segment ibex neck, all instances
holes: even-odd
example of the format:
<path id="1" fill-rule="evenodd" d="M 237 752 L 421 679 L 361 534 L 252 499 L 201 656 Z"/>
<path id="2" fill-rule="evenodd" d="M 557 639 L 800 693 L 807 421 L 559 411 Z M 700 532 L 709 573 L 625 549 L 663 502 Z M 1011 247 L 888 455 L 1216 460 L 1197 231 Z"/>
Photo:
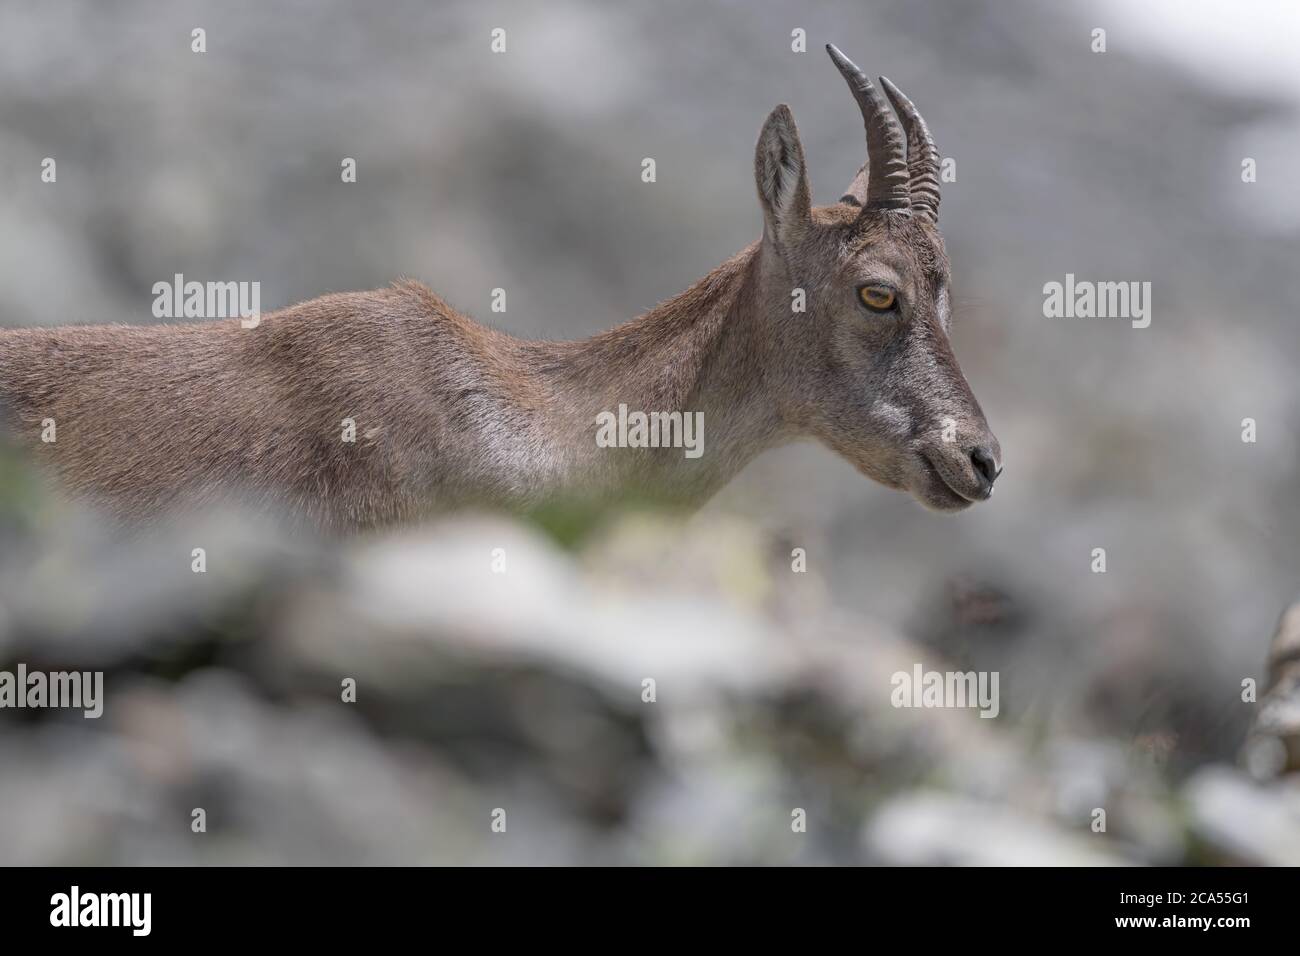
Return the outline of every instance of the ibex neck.
<path id="1" fill-rule="evenodd" d="M 690 288 L 634 320 L 583 341 L 567 343 L 527 343 L 526 354 L 541 390 L 550 400 L 551 431 L 565 451 L 559 483 L 576 493 L 605 493 L 632 488 L 659 497 L 698 500 L 708 497 L 778 436 L 779 418 L 761 379 L 766 350 L 756 313 L 758 244 L 727 261 Z"/>

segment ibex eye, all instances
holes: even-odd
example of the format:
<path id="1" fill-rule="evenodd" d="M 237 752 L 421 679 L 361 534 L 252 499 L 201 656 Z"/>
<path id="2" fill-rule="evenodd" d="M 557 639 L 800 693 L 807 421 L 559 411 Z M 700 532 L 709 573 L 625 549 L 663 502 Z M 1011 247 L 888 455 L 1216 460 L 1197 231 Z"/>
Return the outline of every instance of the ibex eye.
<path id="1" fill-rule="evenodd" d="M 888 287 L 867 285 L 861 287 L 858 291 L 859 296 L 864 305 L 873 312 L 887 312 L 894 309 L 896 302 L 896 293 Z"/>

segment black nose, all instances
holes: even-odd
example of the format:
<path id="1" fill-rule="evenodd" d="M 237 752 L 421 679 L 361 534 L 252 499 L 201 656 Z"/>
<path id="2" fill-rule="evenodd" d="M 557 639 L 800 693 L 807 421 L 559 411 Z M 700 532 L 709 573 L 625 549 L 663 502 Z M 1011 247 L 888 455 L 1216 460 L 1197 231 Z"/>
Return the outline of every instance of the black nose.
<path id="1" fill-rule="evenodd" d="M 992 450 L 989 446 L 978 446 L 969 454 L 976 474 L 981 480 L 985 498 L 991 496 L 994 484 L 1002 470 L 999 466 Z"/>

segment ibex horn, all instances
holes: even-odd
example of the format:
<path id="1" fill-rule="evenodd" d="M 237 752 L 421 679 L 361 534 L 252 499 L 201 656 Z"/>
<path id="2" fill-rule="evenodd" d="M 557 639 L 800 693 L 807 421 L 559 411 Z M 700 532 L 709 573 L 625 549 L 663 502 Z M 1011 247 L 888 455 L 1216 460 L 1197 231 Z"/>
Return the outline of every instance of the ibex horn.
<path id="1" fill-rule="evenodd" d="M 893 113 L 865 74 L 831 43 L 826 48 L 834 63 L 846 80 L 860 108 L 865 126 L 868 156 L 868 179 L 865 209 L 910 208 L 909 175 L 903 135 Z"/>
<path id="2" fill-rule="evenodd" d="M 899 116 L 907 137 L 911 205 L 915 213 L 928 219 L 932 222 L 937 222 L 940 199 L 940 157 L 927 125 L 913 103 L 887 78 L 881 76 L 880 83 Z"/>

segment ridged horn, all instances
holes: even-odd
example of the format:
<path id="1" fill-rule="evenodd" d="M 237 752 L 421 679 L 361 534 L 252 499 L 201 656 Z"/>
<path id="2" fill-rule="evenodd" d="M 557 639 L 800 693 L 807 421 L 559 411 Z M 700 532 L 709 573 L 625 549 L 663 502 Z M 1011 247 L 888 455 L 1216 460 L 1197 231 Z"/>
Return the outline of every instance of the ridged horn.
<path id="1" fill-rule="evenodd" d="M 880 83 L 902 122 L 907 138 L 911 206 L 917 215 L 926 217 L 932 222 L 937 222 L 940 199 L 940 155 L 924 119 L 911 101 L 887 78 L 881 76 Z"/>
<path id="2" fill-rule="evenodd" d="M 910 208 L 909 175 L 904 138 L 894 114 L 866 75 L 832 44 L 827 44 L 826 49 L 834 63 L 846 80 L 862 114 L 866 133 L 868 160 L 867 200 L 864 209 Z"/>

